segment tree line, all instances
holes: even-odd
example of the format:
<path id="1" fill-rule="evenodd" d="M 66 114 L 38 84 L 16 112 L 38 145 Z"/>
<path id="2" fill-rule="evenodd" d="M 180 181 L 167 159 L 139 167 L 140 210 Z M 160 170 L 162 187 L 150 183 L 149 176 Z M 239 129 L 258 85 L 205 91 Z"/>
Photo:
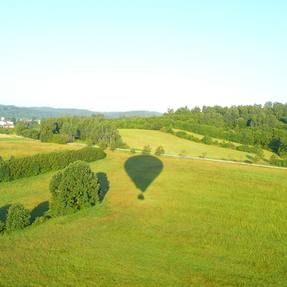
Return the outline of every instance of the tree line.
<path id="1" fill-rule="evenodd" d="M 270 150 L 283 158 L 287 156 L 287 104 L 275 103 L 268 102 L 264 105 L 252 105 L 225 107 L 217 106 L 211 107 L 205 106 L 202 108 L 196 107 L 191 109 L 184 107 L 175 110 L 169 109 L 166 113 L 161 116 L 147 117 L 124 117 L 116 119 L 107 119 L 98 116 L 94 117 L 73 117 L 51 118 L 42 120 L 40 127 L 33 123 L 20 123 L 16 125 L 16 132 L 21 135 L 33 138 L 38 138 L 45 142 L 67 143 L 77 140 L 81 140 L 87 143 L 96 144 L 104 148 L 109 147 L 113 148 L 125 146 L 118 132 L 117 128 L 135 128 L 142 129 L 161 130 L 167 132 L 173 132 L 173 129 L 179 129 L 196 133 L 201 134 L 207 137 L 219 138 L 229 142 L 237 142 L 247 146 L 254 146 Z"/>
<path id="2" fill-rule="evenodd" d="M 273 103 L 268 102 L 264 105 L 222 107 L 218 106 L 201 108 L 197 107 L 192 109 L 185 107 L 174 110 L 170 110 L 162 116 L 158 117 L 140 118 L 141 117 L 129 118 L 123 118 L 114 120 L 115 125 L 119 128 L 133 128 L 157 130 L 161 130 L 169 132 L 175 129 L 179 129 L 198 133 L 207 136 L 240 143 L 247 145 L 259 146 L 262 148 L 270 150 L 282 157 L 287 157 L 287 104 Z"/>
<path id="3" fill-rule="evenodd" d="M 76 140 L 81 140 L 89 144 L 95 144 L 103 148 L 109 147 L 114 148 L 121 146 L 123 143 L 118 131 L 113 121 L 105 119 L 101 117 L 64 117 L 62 118 L 51 118 L 42 120 L 41 124 L 40 133 L 39 139 L 43 142 L 48 142 L 65 143 L 72 142 Z"/>
<path id="4" fill-rule="evenodd" d="M 90 147 L 86 147 L 79 150 L 73 150 L 54 152 L 43 154 L 37 154 L 32 156 L 20 158 L 13 158 L 13 157 L 8 160 L 4 160 L 0 157 L 0 182 L 11 181 L 21 178 L 26 177 L 38 175 L 49 171 L 61 169 L 76 161 L 80 160 L 84 161 L 89 162 L 95 161 L 103 158 L 106 156 L 105 152 L 98 148 Z"/>

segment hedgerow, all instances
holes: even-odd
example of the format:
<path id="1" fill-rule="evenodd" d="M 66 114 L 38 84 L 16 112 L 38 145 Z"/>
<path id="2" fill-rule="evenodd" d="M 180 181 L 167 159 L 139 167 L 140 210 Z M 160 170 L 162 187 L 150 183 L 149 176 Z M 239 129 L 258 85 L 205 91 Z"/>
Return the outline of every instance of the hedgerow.
<path id="1" fill-rule="evenodd" d="M 279 167 L 287 167 L 287 160 L 276 159 L 272 159 L 271 161 L 271 165 L 272 164 Z"/>
<path id="2" fill-rule="evenodd" d="M 90 162 L 105 158 L 106 155 L 104 151 L 98 148 L 90 147 L 86 147 L 79 150 L 75 150 L 55 152 L 44 154 L 39 154 L 28 157 L 20 158 L 12 158 L 9 160 L 4 161 L 4 160 L 0 158 L 0 182 L 6 181 L 10 181 L 26 177 L 38 175 L 49 171 L 62 169 L 69 165 L 69 164 L 79 160 L 83 161 Z"/>

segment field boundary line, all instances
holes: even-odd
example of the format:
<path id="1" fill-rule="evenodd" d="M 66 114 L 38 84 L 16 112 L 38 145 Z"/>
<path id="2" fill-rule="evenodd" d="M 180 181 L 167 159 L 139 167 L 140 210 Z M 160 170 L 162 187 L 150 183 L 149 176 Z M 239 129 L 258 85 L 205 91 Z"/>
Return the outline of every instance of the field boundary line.
<path id="1" fill-rule="evenodd" d="M 207 158 L 204 158 L 195 156 L 187 155 L 168 154 L 164 154 L 160 156 L 175 158 L 184 159 L 188 159 L 205 161 L 221 163 L 236 164 L 248 166 L 257 167 L 267 168 L 272 169 L 287 170 L 287 168 L 283 167 L 273 166 L 270 165 L 256 164 L 249 163 L 237 161 L 228 160 L 214 159 L 205 157 Z M 117 148 L 116 151 L 130 152 L 130 149 Z M 135 151 L 135 153 L 141 153 L 141 151 Z"/>

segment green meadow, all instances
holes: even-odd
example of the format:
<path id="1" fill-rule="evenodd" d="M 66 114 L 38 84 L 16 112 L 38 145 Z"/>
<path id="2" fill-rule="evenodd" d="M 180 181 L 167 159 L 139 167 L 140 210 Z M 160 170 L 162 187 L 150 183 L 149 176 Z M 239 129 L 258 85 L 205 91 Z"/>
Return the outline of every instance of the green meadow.
<path id="1" fill-rule="evenodd" d="M 132 148 L 138 149 L 142 149 L 146 145 L 150 145 L 154 151 L 159 146 L 163 146 L 166 153 L 178 155 L 179 154 L 183 154 L 200 157 L 202 156 L 214 159 L 232 160 L 239 161 L 245 161 L 255 156 L 253 154 L 239 151 L 231 149 L 200 143 L 193 142 L 185 139 L 179 138 L 171 134 L 166 133 L 159 131 L 150 130 L 132 129 L 120 129 L 120 134 L 125 142 Z"/>
<path id="2" fill-rule="evenodd" d="M 65 150 L 70 149 L 76 149 L 80 147 L 76 144 L 70 145 L 64 145 L 52 143 L 43 143 L 39 141 L 21 137 L 13 135 L 0 135 L 0 156 L 4 159 L 8 159 L 12 156 L 17 157 L 23 157 L 28 156 L 39 153 L 49 153 L 49 152 Z"/>
<path id="3" fill-rule="evenodd" d="M 287 216 L 287 171 L 185 159 L 160 158 L 149 160 L 127 153 L 109 152 L 107 158 L 91 164 L 93 171 L 106 173 L 109 179 L 110 187 L 102 204 L 65 217 L 59 217 L 39 225 L 32 225 L 21 231 L 0 236 L 0 286 L 164 286 L 286 286 L 287 248 Z M 0 199 L 1 217 L 9 204 L 19 202 L 31 210 L 34 217 L 41 215 L 46 209 L 50 197 L 48 187 L 52 173 L 0 184 Z M 143 192 L 144 199 L 137 198 Z"/>

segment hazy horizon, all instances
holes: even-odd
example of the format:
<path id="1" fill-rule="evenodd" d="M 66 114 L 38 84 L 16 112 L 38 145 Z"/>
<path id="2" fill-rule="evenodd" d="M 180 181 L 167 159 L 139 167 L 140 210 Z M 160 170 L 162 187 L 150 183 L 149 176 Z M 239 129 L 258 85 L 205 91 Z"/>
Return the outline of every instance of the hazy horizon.
<path id="1" fill-rule="evenodd" d="M 132 1 L 106 1 L 102 4 L 91 1 L 50 1 L 46 3 L 33 0 L 24 2 L 17 1 L 0 1 L 0 86 L 1 104 L 25 107 L 49 107 L 87 109 L 101 112 L 143 110 L 165 112 L 168 108 L 189 107 L 208 105 L 220 105 L 224 106 L 252 104 L 263 104 L 268 101 L 286 103 L 287 93 L 287 59 L 286 55 L 287 43 L 285 35 L 287 26 L 287 2 L 281 1 L 211 1 Z"/>
<path id="2" fill-rule="evenodd" d="M 61 107 L 53 106 L 21 106 L 14 104 L 6 104 L 0 103 L 0 106 L 14 106 L 18 108 L 42 108 L 63 109 L 67 109 L 67 110 L 71 109 L 82 110 L 86 110 L 91 112 L 106 113 L 115 113 L 120 112 L 118 113 L 133 112 L 147 112 L 164 113 L 168 111 L 168 109 L 172 109 L 176 110 L 172 107 L 170 107 L 163 111 L 153 110 L 147 109 L 143 109 L 123 110 L 108 110 L 110 111 L 102 110 L 95 110 L 87 108 L 73 107 L 65 106 Z M 207 106 L 209 105 L 195 106 L 188 105 L 184 105 L 180 107 L 177 108 L 186 107 L 190 109 L 197 107 L 203 108 L 203 106 Z M 247 104 L 245 105 L 260 105 L 265 106 L 263 105 L 269 102 L 276 103 L 271 101 L 268 101 L 263 103 L 259 103 Z M 222 107 L 240 106 L 241 104 L 237 105 L 222 105 Z M 287 105 L 287 101 L 283 102 L 279 102 Z M 216 105 L 211 105 L 211 107 L 218 106 Z"/>

